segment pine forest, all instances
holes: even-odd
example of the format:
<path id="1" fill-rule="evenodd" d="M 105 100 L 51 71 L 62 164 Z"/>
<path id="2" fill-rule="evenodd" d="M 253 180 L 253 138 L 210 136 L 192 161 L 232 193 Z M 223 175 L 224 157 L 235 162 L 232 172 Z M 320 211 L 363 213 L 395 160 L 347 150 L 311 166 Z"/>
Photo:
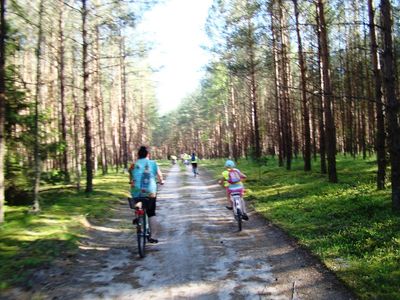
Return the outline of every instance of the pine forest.
<path id="1" fill-rule="evenodd" d="M 79 192 L 82 198 L 97 192 L 95 180 L 111 174 L 125 174 L 141 145 L 151 146 L 153 158 L 162 161 L 176 155 L 195 152 L 202 160 L 231 159 L 236 162 L 245 161 L 261 168 L 272 164 L 287 175 L 301 168 L 300 176 L 317 173 L 331 187 L 340 184 L 346 176 L 345 167 L 338 167 L 338 162 L 345 158 L 350 166 L 357 161 L 368 161 L 371 187 L 387 199 L 389 209 L 396 217 L 400 211 L 400 1 L 391 0 L 213 0 L 204 26 L 209 41 L 204 47 L 212 59 L 204 66 L 202 78 L 197 87 L 181 101 L 178 107 L 162 115 L 156 93 L 157 85 L 149 54 L 154 45 L 144 38 L 138 26 L 147 12 L 162 2 L 158 0 L 1 0 L 0 47 L 0 224 L 8 224 L 8 208 L 24 206 L 30 215 L 40 214 L 47 205 L 40 196 L 54 186 Z M 399 250 L 399 220 L 392 240 Z M 386 299 L 399 298 L 398 291 Z M 369 299 L 371 294 L 361 294 L 362 298 Z M 400 279 L 397 272 L 393 280 Z"/>

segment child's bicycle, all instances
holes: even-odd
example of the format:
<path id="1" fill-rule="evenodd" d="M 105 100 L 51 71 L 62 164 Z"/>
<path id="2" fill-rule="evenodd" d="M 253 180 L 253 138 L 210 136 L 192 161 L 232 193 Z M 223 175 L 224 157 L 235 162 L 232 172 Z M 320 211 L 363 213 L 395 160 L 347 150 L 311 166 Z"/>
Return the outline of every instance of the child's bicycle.
<path id="1" fill-rule="evenodd" d="M 230 195 L 230 198 L 232 202 L 233 212 L 234 217 L 237 222 L 238 226 L 238 231 L 241 231 L 242 229 L 242 222 L 244 214 L 242 207 L 242 198 L 241 193 L 236 192 L 232 192 Z"/>
<path id="2" fill-rule="evenodd" d="M 146 212 L 145 205 L 142 204 L 146 201 L 148 201 L 148 197 L 141 197 L 139 198 L 128 198 L 130 208 L 135 210 L 135 219 L 133 219 L 133 224 L 136 225 L 137 240 L 139 256 L 143 259 L 145 256 L 145 249 L 146 241 L 151 238 L 151 234 L 148 217 Z"/>

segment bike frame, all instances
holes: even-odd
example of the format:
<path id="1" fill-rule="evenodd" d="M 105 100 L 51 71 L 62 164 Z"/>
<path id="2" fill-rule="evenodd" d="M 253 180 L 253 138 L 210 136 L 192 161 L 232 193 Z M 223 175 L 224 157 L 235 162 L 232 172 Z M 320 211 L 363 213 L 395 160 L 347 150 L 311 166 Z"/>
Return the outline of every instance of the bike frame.
<path id="1" fill-rule="evenodd" d="M 233 211 L 234 217 L 238 224 L 238 228 L 240 232 L 242 228 L 242 216 L 243 212 L 241 203 L 242 199 L 241 193 L 236 193 L 234 192 L 230 194 L 230 196 L 232 203 L 233 207 Z"/>

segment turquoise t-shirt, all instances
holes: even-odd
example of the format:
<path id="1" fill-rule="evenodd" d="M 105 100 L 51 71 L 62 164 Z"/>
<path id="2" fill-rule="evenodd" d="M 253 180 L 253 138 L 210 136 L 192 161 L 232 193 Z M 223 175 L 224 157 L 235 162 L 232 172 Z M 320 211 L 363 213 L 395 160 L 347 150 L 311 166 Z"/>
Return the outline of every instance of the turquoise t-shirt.
<path id="1" fill-rule="evenodd" d="M 145 158 L 136 160 L 135 167 L 131 171 L 132 177 L 135 182 L 135 186 L 131 191 L 132 197 L 146 197 L 152 194 L 156 195 L 157 189 L 157 182 L 156 182 L 158 166 L 156 162 L 152 160 Z M 146 192 L 141 190 L 141 179 L 146 167 L 150 168 L 149 169 L 150 175 L 150 179 L 148 188 Z"/>

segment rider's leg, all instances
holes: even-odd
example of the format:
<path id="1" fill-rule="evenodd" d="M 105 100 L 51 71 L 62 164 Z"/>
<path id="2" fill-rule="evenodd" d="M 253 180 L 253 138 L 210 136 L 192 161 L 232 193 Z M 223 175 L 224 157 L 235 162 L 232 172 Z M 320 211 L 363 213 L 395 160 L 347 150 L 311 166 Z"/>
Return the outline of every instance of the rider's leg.
<path id="1" fill-rule="evenodd" d="M 244 189 L 242 189 L 241 194 L 241 204 L 243 213 L 243 217 L 246 221 L 247 220 L 249 219 L 247 213 L 246 204 L 243 197 L 244 193 Z"/>
<path id="2" fill-rule="evenodd" d="M 158 230 L 158 224 L 157 220 L 155 216 L 151 216 L 153 217 L 149 217 L 149 223 L 151 232 L 151 236 L 153 239 L 157 236 Z"/>
<path id="3" fill-rule="evenodd" d="M 243 198 L 242 196 L 241 198 L 241 206 L 244 214 L 247 214 L 247 211 L 244 199 Z"/>
<path id="4" fill-rule="evenodd" d="M 227 204 L 226 208 L 231 209 L 233 209 L 233 204 L 230 196 L 230 192 L 229 192 L 228 188 L 226 188 Z"/>
<path id="5" fill-rule="evenodd" d="M 156 199 L 154 198 L 149 198 L 149 200 L 147 203 L 147 209 L 146 207 L 149 222 L 151 234 L 151 239 L 150 237 L 149 242 L 153 243 L 157 243 L 159 241 L 154 237 L 157 235 L 158 231 L 158 223 L 155 216 L 156 208 Z"/>

